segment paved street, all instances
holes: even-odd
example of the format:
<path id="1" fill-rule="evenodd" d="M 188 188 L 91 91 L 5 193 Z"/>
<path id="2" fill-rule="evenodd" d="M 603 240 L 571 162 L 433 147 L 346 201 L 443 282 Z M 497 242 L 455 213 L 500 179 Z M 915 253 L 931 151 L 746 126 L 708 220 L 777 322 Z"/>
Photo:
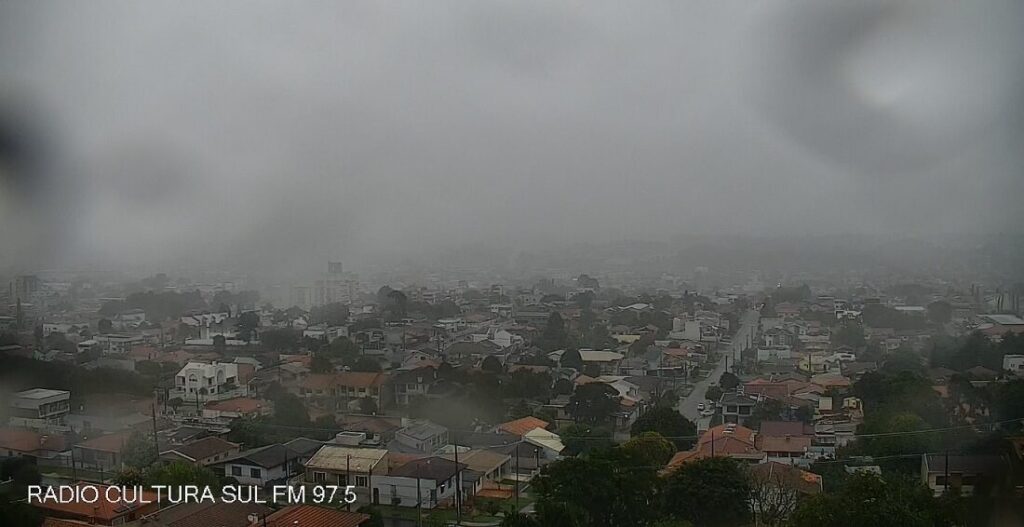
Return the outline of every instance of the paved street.
<path id="1" fill-rule="evenodd" d="M 698 430 L 706 430 L 710 421 L 710 417 L 702 417 L 697 407 L 698 403 L 705 402 L 704 393 L 709 386 L 718 382 L 719 378 L 725 370 L 727 359 L 738 360 L 747 344 L 756 334 L 759 318 L 759 314 L 755 309 L 746 313 L 741 320 L 741 327 L 733 337 L 731 348 L 724 353 L 709 376 L 694 385 L 694 389 L 689 396 L 681 400 L 678 407 L 681 414 L 692 421 L 698 424 Z"/>

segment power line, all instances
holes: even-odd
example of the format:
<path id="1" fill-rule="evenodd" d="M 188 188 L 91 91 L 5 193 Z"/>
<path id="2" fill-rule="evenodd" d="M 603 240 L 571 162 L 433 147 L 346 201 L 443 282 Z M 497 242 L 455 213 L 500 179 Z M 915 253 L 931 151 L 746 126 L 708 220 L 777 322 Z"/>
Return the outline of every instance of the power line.
<path id="1" fill-rule="evenodd" d="M 1004 424 L 1023 421 L 1021 419 L 1009 419 L 1005 420 L 981 424 L 964 425 L 908 431 L 852 434 L 848 437 L 861 439 L 866 438 L 891 437 L 932 433 L 940 433 L 953 431 L 995 427 Z M 316 432 L 339 432 L 344 431 L 345 427 L 333 427 L 329 428 L 275 424 L 271 423 L 260 423 L 260 426 L 269 428 Z M 615 440 L 616 436 L 612 435 L 574 437 L 573 440 Z M 698 440 L 703 435 L 687 435 L 685 436 L 661 436 L 666 439 L 675 440 Z M 490 432 L 464 429 L 448 429 L 449 432 L 462 433 L 485 434 Z"/>

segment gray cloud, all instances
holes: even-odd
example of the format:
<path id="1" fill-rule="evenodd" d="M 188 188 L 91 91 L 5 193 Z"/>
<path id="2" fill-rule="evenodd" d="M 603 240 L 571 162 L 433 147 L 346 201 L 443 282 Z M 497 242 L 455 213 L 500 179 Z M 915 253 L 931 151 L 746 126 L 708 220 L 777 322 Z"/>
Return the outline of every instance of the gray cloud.
<path id="1" fill-rule="evenodd" d="M 1013 22 L 1024 19 L 1024 6 L 1014 2 L 773 2 L 553 3 L 540 1 L 395 3 L 171 2 L 41 2 L 0 4 L 0 101 L 31 101 L 61 157 L 48 188 L 66 202 L 71 217 L 33 216 L 32 226 L 51 221 L 67 249 L 46 258 L 105 263 L 221 263 L 234 259 L 256 267 L 296 269 L 333 256 L 364 263 L 381 254 L 414 254 L 443 246 L 487 242 L 521 249 L 562 243 L 667 238 L 681 234 L 961 233 L 995 229 L 1019 232 L 1022 177 L 1022 36 Z M 6 217 L 33 197 L 7 190 Z"/>

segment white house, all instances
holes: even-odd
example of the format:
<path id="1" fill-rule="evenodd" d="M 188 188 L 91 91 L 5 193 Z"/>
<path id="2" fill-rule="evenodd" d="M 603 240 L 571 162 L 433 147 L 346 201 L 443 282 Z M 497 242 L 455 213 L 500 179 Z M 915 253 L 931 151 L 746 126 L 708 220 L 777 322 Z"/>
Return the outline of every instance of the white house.
<path id="1" fill-rule="evenodd" d="M 466 464 L 435 456 L 414 460 L 392 470 L 386 475 L 373 478 L 374 493 L 382 503 L 396 506 L 415 507 L 419 504 L 422 508 L 431 509 L 447 501 L 454 500 L 456 489 L 460 487 L 458 477 L 460 472 L 466 468 Z"/>
<path id="2" fill-rule="evenodd" d="M 1009 371 L 1015 373 L 1015 374 L 1024 376 L 1024 355 L 1018 354 L 1006 354 L 1003 359 L 1003 370 Z"/>
<path id="3" fill-rule="evenodd" d="M 38 428 L 49 425 L 63 425 L 66 417 L 70 411 L 69 401 L 70 397 L 70 391 L 41 388 L 35 388 L 13 394 L 9 403 L 10 411 L 10 421 L 11 425 Z"/>
<path id="4" fill-rule="evenodd" d="M 302 469 L 302 462 L 306 460 L 298 453 L 280 444 L 275 444 L 246 451 L 226 460 L 215 464 L 215 466 L 223 467 L 224 475 L 233 478 L 243 485 L 265 486 L 272 483 L 284 483 L 292 476 L 297 475 Z"/>
<path id="5" fill-rule="evenodd" d="M 176 374 L 174 396 L 184 398 L 209 397 L 213 399 L 224 398 L 217 395 L 237 395 L 238 379 L 238 365 L 233 363 L 222 363 L 218 362 L 208 363 L 190 361 Z"/>

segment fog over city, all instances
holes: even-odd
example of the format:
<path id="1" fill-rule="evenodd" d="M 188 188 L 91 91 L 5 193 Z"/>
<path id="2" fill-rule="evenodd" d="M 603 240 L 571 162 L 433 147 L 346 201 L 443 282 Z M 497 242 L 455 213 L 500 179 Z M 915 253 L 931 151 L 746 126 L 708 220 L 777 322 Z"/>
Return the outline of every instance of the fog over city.
<path id="1" fill-rule="evenodd" d="M 3 2 L 0 6 L 0 217 L 3 223 L 0 267 L 205 265 L 270 270 L 319 267 L 330 257 L 364 268 L 380 260 L 478 244 L 518 252 L 547 250 L 560 245 L 748 237 L 848 236 L 942 238 L 1020 234 L 1024 188 L 1024 34 L 1021 2 L 774 2 L 516 2 L 354 2 L 293 5 L 281 2 Z"/>

